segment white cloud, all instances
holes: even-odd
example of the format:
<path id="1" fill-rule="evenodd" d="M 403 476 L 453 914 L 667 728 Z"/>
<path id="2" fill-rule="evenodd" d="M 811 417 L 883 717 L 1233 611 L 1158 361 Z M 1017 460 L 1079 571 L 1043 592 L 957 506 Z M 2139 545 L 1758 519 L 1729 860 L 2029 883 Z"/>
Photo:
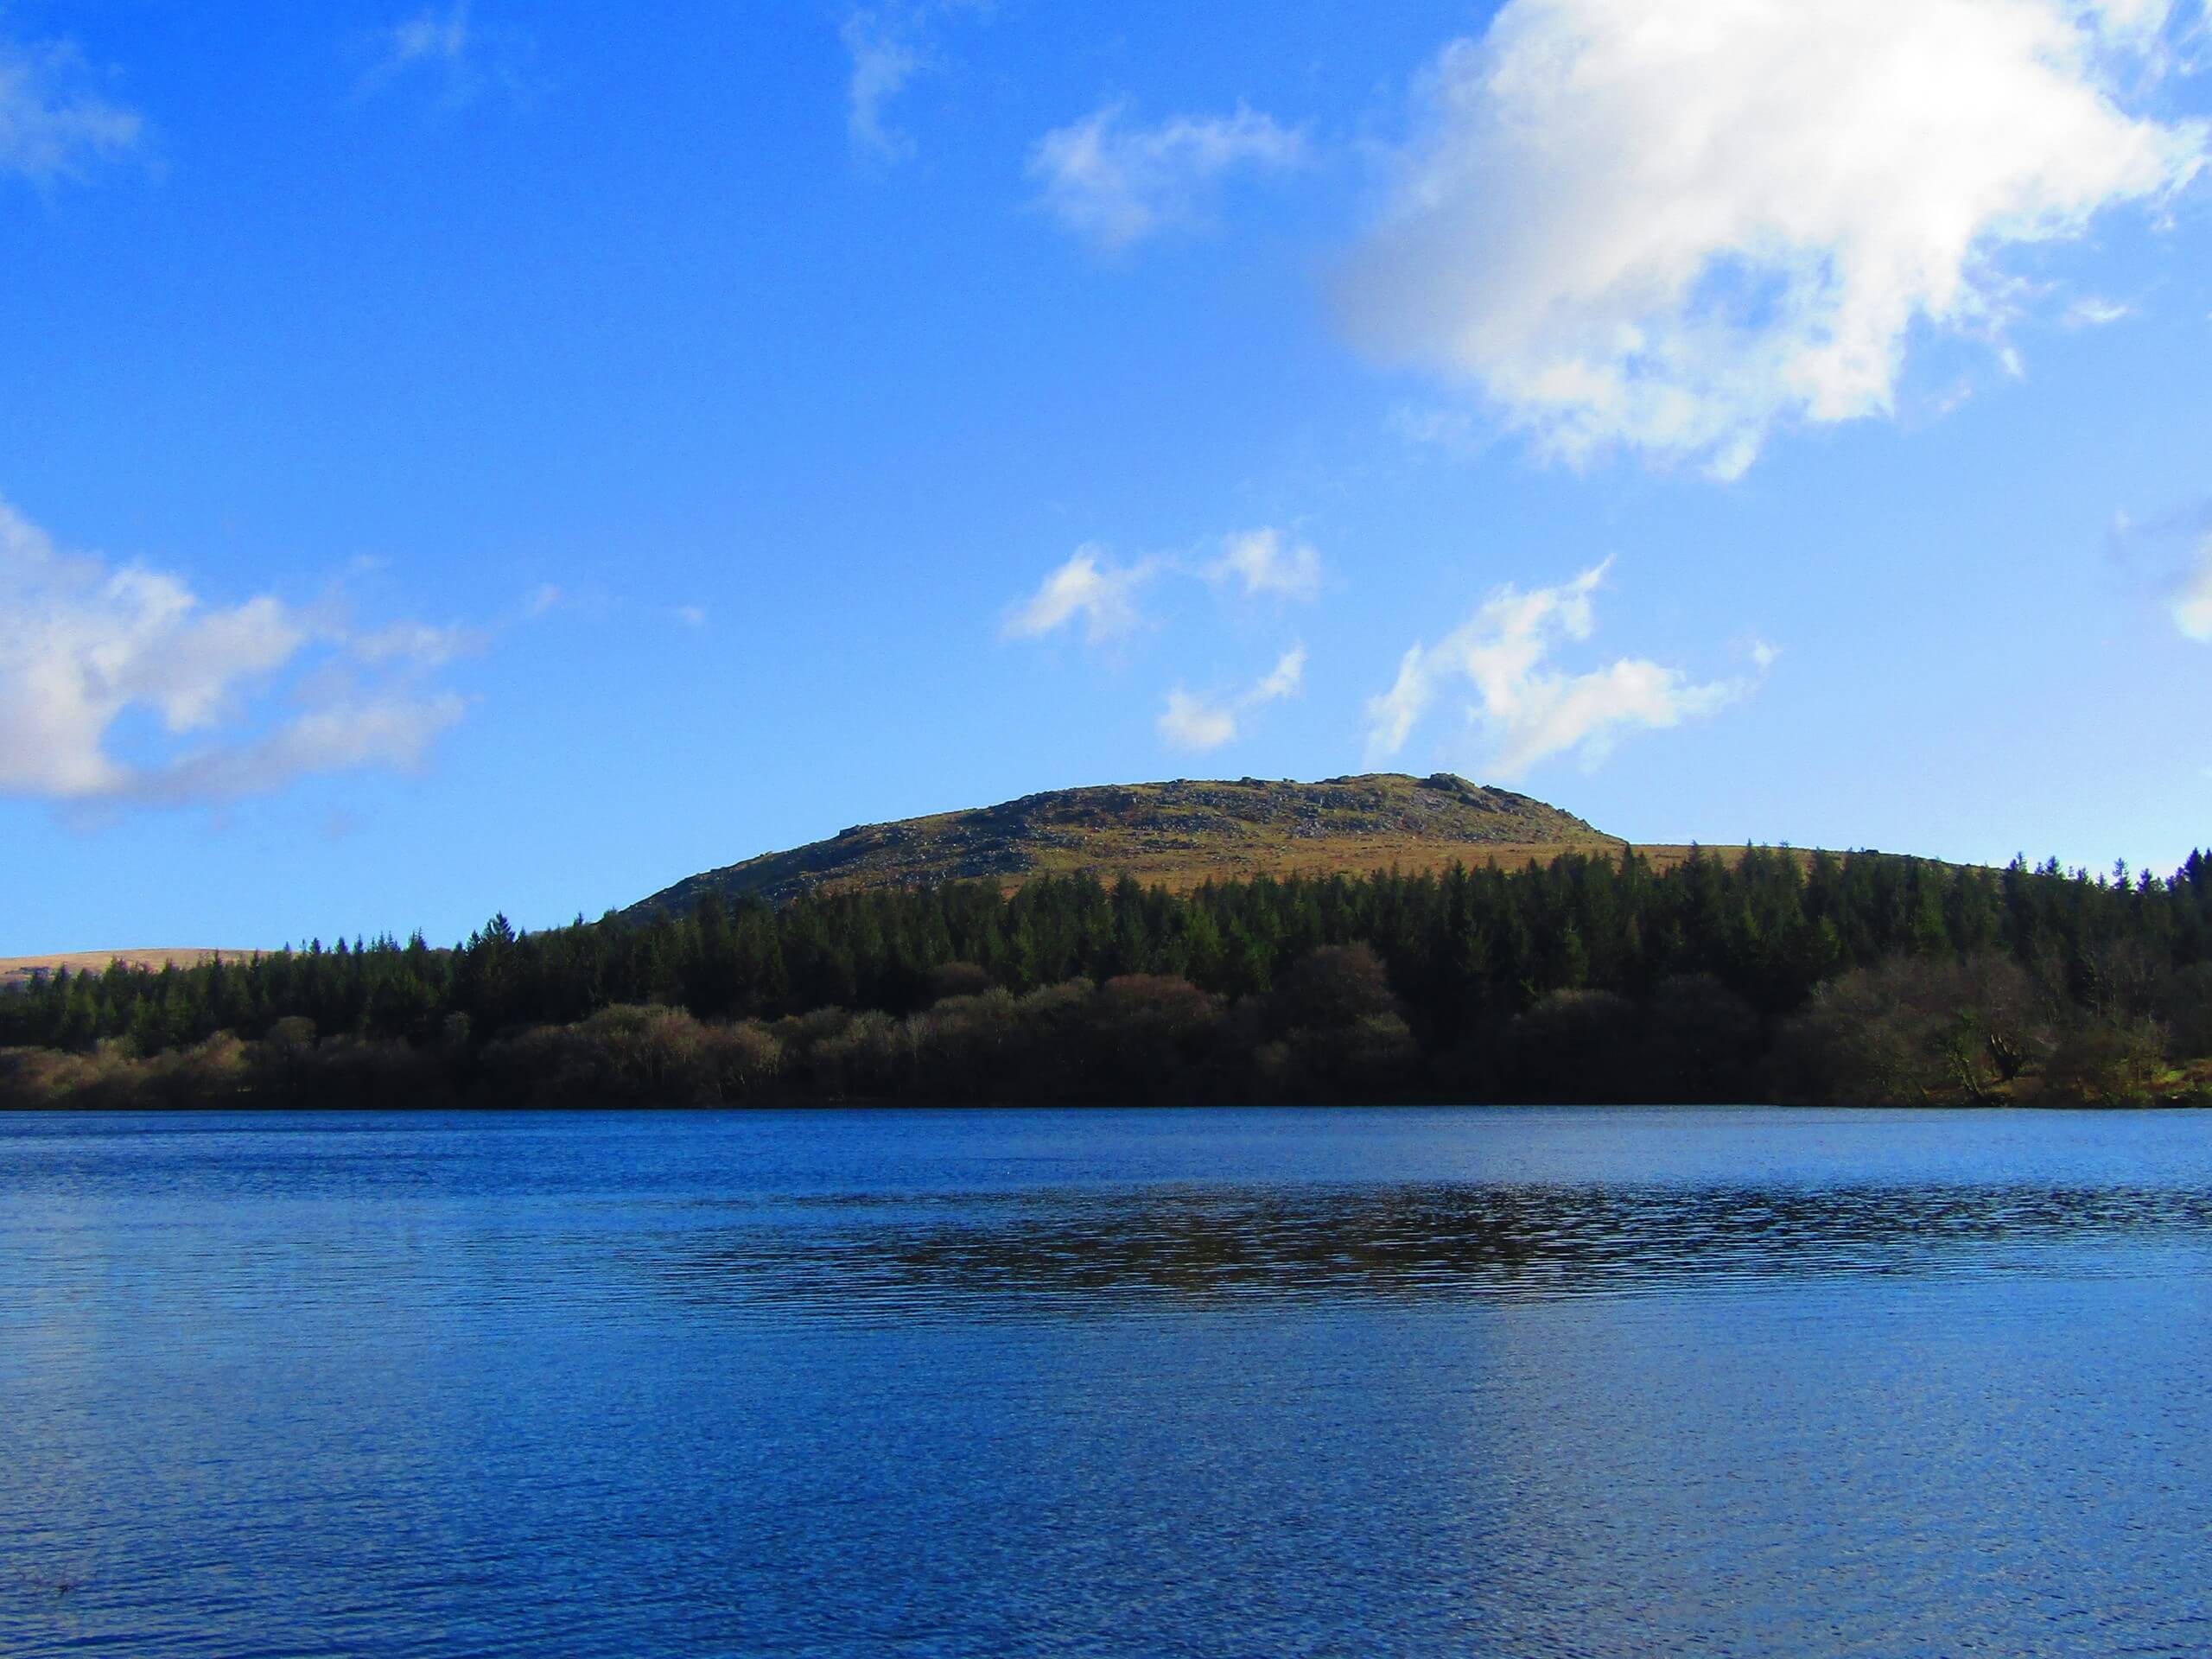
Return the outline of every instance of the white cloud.
<path id="1" fill-rule="evenodd" d="M 2171 607 L 2174 622 L 2185 637 L 2200 643 L 2212 644 L 2212 535 L 2206 536 L 2199 549 L 2197 566 L 2176 594 Z"/>
<path id="2" fill-rule="evenodd" d="M 353 640 L 353 653 L 361 662 L 372 665 L 406 663 L 433 669 L 484 649 L 487 642 L 481 631 L 457 626 L 434 626 L 404 621 L 360 636 Z"/>
<path id="3" fill-rule="evenodd" d="M 1213 581 L 1236 581 L 1248 596 L 1269 595 L 1308 602 L 1317 597 L 1322 579 L 1319 552 L 1308 543 L 1288 543 L 1281 531 L 1263 528 L 1228 536 L 1222 556 L 1205 571 Z"/>
<path id="4" fill-rule="evenodd" d="M 391 60 L 399 64 L 429 61 L 452 64 L 465 59 L 472 42 L 467 0 L 459 0 L 444 15 L 429 10 L 397 25 L 388 31 Z"/>
<path id="5" fill-rule="evenodd" d="M 2162 603 L 2177 628 L 2186 639 L 2212 645 L 2212 497 L 2140 517 L 2124 509 L 2114 512 L 2108 532 L 2108 557 Z"/>
<path id="6" fill-rule="evenodd" d="M 1001 633 L 1004 639 L 1041 639 L 1080 617 L 1091 643 L 1103 643 L 1134 632 L 1145 624 L 1136 602 L 1140 589 L 1162 576 L 1236 586 L 1245 596 L 1310 601 L 1318 596 L 1322 575 L 1319 555 L 1310 544 L 1290 542 L 1281 531 L 1265 527 L 1220 537 L 1218 556 L 1210 558 L 1177 554 L 1154 555 L 1128 566 L 1116 566 L 1103 545 L 1087 542 L 1045 580 L 1032 596 L 1013 607 L 1001 620 Z"/>
<path id="7" fill-rule="evenodd" d="M 418 766 L 436 738 L 462 718 L 466 703 L 454 693 L 420 696 L 387 696 L 321 707 L 295 717 L 259 739 L 229 747 L 209 747 L 183 754 L 164 768 L 138 776 L 124 793 L 132 799 L 156 805 L 231 800 L 273 792 L 302 777 L 379 767 L 404 771 Z"/>
<path id="8" fill-rule="evenodd" d="M 1103 643 L 1135 631 L 1143 621 L 1135 602 L 1137 592 L 1156 569 L 1149 563 L 1119 569 L 1108 563 L 1104 548 L 1087 543 L 1045 580 L 1035 594 L 1010 611 L 1001 626 L 1001 636 L 1009 639 L 1041 639 L 1080 616 L 1084 620 L 1087 638 L 1093 643 Z"/>
<path id="9" fill-rule="evenodd" d="M 2095 296 L 2084 296 L 2069 306 L 2062 320 L 2063 326 L 2071 329 L 2104 327 L 2120 321 L 2134 314 L 2131 306 Z"/>
<path id="10" fill-rule="evenodd" d="M 696 604 L 684 604 L 676 607 L 674 613 L 677 620 L 688 627 L 696 630 L 706 628 L 709 621 L 708 613 L 704 607 Z"/>
<path id="11" fill-rule="evenodd" d="M 20 48 L 0 41 L 0 173 L 13 174 L 39 184 L 79 177 L 95 162 L 118 156 L 136 148 L 144 134 L 140 114 L 108 101 L 86 88 L 86 71 L 79 53 L 64 43 Z"/>
<path id="12" fill-rule="evenodd" d="M 1301 687 L 1306 658 L 1306 649 L 1301 643 L 1280 658 L 1273 670 L 1255 686 L 1246 700 L 1248 707 L 1294 696 Z"/>
<path id="13" fill-rule="evenodd" d="M 1389 429 L 1408 444 L 1464 455 L 1478 454 L 1484 447 L 1486 435 L 1478 430 L 1476 420 L 1465 409 L 1447 407 L 1438 404 L 1401 402 L 1392 407 L 1386 420 Z"/>
<path id="14" fill-rule="evenodd" d="M 860 8 L 846 16 L 839 35 L 851 60 L 847 99 L 848 133 L 854 147 L 884 160 L 904 160 L 913 153 L 912 139 L 886 124 L 886 107 L 914 77 L 930 64 L 916 39 L 914 16 L 904 8 Z"/>
<path id="15" fill-rule="evenodd" d="M 1179 687 L 1168 693 L 1166 708 L 1156 725 L 1161 739 L 1172 747 L 1198 751 L 1217 748 L 1234 740 L 1236 734 L 1236 713 L 1228 708 L 1205 702 Z"/>
<path id="16" fill-rule="evenodd" d="M 1749 689 L 1741 683 L 1693 684 L 1678 671 L 1643 659 L 1625 658 L 1584 673 L 1567 673 L 1552 665 L 1553 653 L 1563 643 L 1586 641 L 1593 631 L 1592 598 L 1611 565 L 1611 559 L 1560 586 L 1523 593 L 1511 585 L 1498 589 L 1467 621 L 1433 645 L 1410 647 L 1389 690 L 1370 700 L 1367 708 L 1370 764 L 1395 756 L 1446 689 L 1464 680 L 1474 692 L 1465 714 L 1491 746 L 1488 770 L 1510 779 L 1551 755 L 1578 749 L 1587 764 L 1600 759 L 1620 737 L 1637 728 L 1667 728 L 1718 710 Z"/>
<path id="17" fill-rule="evenodd" d="M 79 803 L 204 799 L 268 790 L 302 773 L 412 762 L 461 711 L 456 697 L 414 690 L 406 677 L 449 658 L 467 633 L 407 625 L 356 638 L 264 595 L 227 608 L 207 607 L 176 575 L 59 550 L 45 532 L 0 500 L 0 793 Z M 251 703 L 280 671 L 297 668 L 317 644 L 400 671 L 394 683 L 365 695 L 339 677 L 302 713 L 254 735 Z M 118 726 L 143 710 L 166 736 L 167 758 L 140 764 L 118 758 L 112 742 Z"/>
<path id="18" fill-rule="evenodd" d="M 918 78 L 945 69 L 954 61 L 944 54 L 940 44 L 947 23 L 961 14 L 977 19 L 989 16 L 993 0 L 878 0 L 877 3 L 852 7 L 840 26 L 839 35 L 849 60 L 846 101 L 848 135 L 855 150 L 880 162 L 897 162 L 911 159 L 917 149 L 912 137 L 891 124 L 890 107 Z"/>
<path id="19" fill-rule="evenodd" d="M 489 88 L 521 99 L 529 91 L 527 72 L 536 46 L 529 33 L 512 26 L 484 24 L 474 18 L 470 0 L 455 0 L 442 10 L 433 5 L 374 34 L 368 43 L 370 63 L 357 88 L 359 95 L 368 96 L 404 79 L 421 79 L 438 87 L 442 101 L 454 107 L 471 103 Z"/>
<path id="20" fill-rule="evenodd" d="M 1615 443 L 1738 474 L 1778 422 L 1842 422 L 1891 410 L 1909 331 L 1920 321 L 1997 340 L 2020 293 L 1998 264 L 2011 246 L 2077 235 L 2101 209 L 2177 191 L 2206 161 L 2204 124 L 2157 122 L 2125 107 L 2157 71 L 2172 7 L 2164 0 L 1507 0 L 1484 37 L 1447 46 L 1421 80 L 1421 130 L 1401 155 L 1389 210 L 1348 271 L 1344 296 L 1353 331 L 1377 353 L 1471 384 L 1548 453 L 1574 460 Z"/>
<path id="21" fill-rule="evenodd" d="M 1160 737 L 1173 748 L 1202 751 L 1220 747 L 1238 736 L 1240 717 L 1248 711 L 1295 695 L 1302 685 L 1306 649 L 1300 644 L 1285 652 L 1268 674 L 1241 695 L 1224 701 L 1198 697 L 1179 686 L 1170 691 L 1156 727 Z"/>
<path id="22" fill-rule="evenodd" d="M 1040 200 L 1070 232 L 1111 250 L 1198 216 L 1220 179 L 1236 169 L 1279 171 L 1303 165 L 1308 151 L 1304 135 L 1242 105 L 1230 116 L 1179 117 L 1147 127 L 1125 124 L 1126 104 L 1116 101 L 1042 137 L 1033 149 L 1027 170 L 1040 188 Z"/>

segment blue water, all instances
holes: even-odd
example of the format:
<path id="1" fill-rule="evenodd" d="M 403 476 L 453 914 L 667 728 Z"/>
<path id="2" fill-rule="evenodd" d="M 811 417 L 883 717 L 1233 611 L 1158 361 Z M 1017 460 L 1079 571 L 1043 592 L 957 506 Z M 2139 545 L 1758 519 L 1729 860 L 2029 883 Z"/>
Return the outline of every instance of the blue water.
<path id="1" fill-rule="evenodd" d="M 0 1654 L 25 1655 L 2204 1655 L 2212 1640 L 2212 1116 L 1440 1110 L 0 1118 Z"/>

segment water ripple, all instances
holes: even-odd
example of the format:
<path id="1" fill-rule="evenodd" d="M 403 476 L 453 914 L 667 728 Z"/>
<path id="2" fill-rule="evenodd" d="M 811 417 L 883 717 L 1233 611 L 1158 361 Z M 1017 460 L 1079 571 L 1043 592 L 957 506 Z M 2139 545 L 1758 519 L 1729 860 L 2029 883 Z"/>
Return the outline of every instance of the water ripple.
<path id="1" fill-rule="evenodd" d="M 9 1659 L 474 1656 L 2196 1656 L 2212 1651 L 2205 1566 L 2212 1523 L 2212 1119 L 2169 1116 L 1408 1111 L 116 1119 L 0 1121 L 0 1652 Z"/>
<path id="2" fill-rule="evenodd" d="M 680 1295 L 703 1301 L 798 1306 L 826 1314 L 969 1315 L 994 1307 L 1094 1313 L 1185 1300 L 1530 1297 L 1649 1293 L 1822 1275 L 1962 1275 L 2048 1268 L 2063 1255 L 2082 1272 L 2127 1270 L 2118 1247 L 2202 1249 L 2212 1241 L 2212 1192 L 2153 1186 L 1898 1185 L 1785 1188 L 1433 1184 L 1374 1187 L 948 1195 L 928 1203 L 854 1193 L 637 1239 L 621 1260 Z"/>

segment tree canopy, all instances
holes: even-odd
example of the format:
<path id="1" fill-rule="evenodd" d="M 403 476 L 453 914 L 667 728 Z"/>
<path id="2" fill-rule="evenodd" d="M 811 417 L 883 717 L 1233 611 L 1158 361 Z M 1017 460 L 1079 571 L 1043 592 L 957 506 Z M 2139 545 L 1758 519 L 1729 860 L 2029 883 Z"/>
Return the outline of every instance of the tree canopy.
<path id="1" fill-rule="evenodd" d="M 1376 1045 L 1376 1021 L 1396 1021 L 1431 1088 L 1447 1087 L 1454 1053 L 1516 1045 L 1524 1078 L 1545 1051 L 1555 1095 L 1637 1097 L 1593 1048 L 1633 1008 L 1643 1029 L 1666 1028 L 1675 1087 L 1723 1084 L 1698 1045 L 1765 1047 L 1789 1020 L 1810 1019 L 1838 987 L 1880 971 L 1893 975 L 1885 1014 L 1987 993 L 1988 973 L 1902 988 L 1894 963 L 2004 963 L 2056 1019 L 2071 1008 L 2113 1026 L 2157 1019 L 2170 1033 L 2201 1031 L 2212 948 L 2212 861 L 2198 853 L 2169 878 L 2013 865 L 2001 870 L 1891 855 L 1748 849 L 1657 868 L 1642 856 L 1563 856 L 1545 866 L 1212 883 L 1185 893 L 1082 876 L 1040 879 L 1007 893 L 987 884 L 803 897 L 780 908 L 706 895 L 689 914 L 518 931 L 502 914 L 447 950 L 415 938 L 343 940 L 188 968 L 55 974 L 0 997 L 0 1046 L 84 1053 L 121 1041 L 143 1058 L 228 1036 L 256 1043 L 291 1033 L 474 1056 L 532 1028 L 574 1027 L 617 1007 L 661 1007 L 709 1023 L 792 1021 L 830 1009 L 897 1020 L 993 993 L 1017 1000 L 1078 981 L 1092 988 L 1151 982 L 1157 1016 L 1172 983 L 1226 1010 L 1253 1008 L 1255 1050 L 1299 1037 L 1324 1072 L 1315 1033 L 1339 1049 Z"/>

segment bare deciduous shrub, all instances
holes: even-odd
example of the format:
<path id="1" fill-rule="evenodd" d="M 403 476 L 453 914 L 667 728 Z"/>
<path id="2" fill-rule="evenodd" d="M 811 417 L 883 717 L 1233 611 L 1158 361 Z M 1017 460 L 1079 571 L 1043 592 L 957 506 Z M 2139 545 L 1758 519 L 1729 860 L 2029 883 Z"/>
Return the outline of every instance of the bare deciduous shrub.
<path id="1" fill-rule="evenodd" d="M 1641 1069 L 1644 1090 L 1654 1102 L 1707 1102 L 1751 1098 L 1761 1036 L 1758 1016 L 1748 1003 L 1710 974 L 1672 976 L 1656 985 L 1643 1013 Z"/>
<path id="2" fill-rule="evenodd" d="M 1294 964 L 1272 995 L 1275 1017 L 1280 1029 L 1325 1030 L 1355 1025 L 1369 1017 L 1400 1012 L 1384 964 L 1371 946 L 1360 943 L 1339 946 L 1325 946 L 1310 952 Z"/>
<path id="3" fill-rule="evenodd" d="M 2047 995 L 2017 963 L 1990 952 L 1949 959 L 1897 957 L 1818 987 L 1804 1010 L 1784 1024 L 1772 1054 L 1772 1079 L 1782 1097 L 1820 1103 L 1907 1104 L 1989 1102 L 2024 1072 L 2042 1067 L 2055 1046 Z"/>
<path id="4" fill-rule="evenodd" d="M 930 1001 L 935 1003 L 950 998 L 981 995 L 993 988 L 993 982 L 988 970 L 974 962 L 955 961 L 944 963 L 931 970 L 927 976 L 927 990 Z"/>
<path id="5" fill-rule="evenodd" d="M 1628 999 L 1605 990 L 1559 990 L 1544 996 L 1514 1021 L 1509 1032 L 1509 1075 L 1516 1097 L 1533 1101 L 1581 1103 L 1619 1098 L 1622 1082 L 1633 1075 L 1641 1033 L 1638 1010 Z"/>
<path id="6" fill-rule="evenodd" d="M 2149 1017 L 2089 1018 L 2075 1021 L 2060 1039 L 2044 1074 L 2048 1091 L 2093 1105 L 2134 1105 L 2152 1101 L 2164 1068 L 2168 1034 L 2165 1027 Z"/>

